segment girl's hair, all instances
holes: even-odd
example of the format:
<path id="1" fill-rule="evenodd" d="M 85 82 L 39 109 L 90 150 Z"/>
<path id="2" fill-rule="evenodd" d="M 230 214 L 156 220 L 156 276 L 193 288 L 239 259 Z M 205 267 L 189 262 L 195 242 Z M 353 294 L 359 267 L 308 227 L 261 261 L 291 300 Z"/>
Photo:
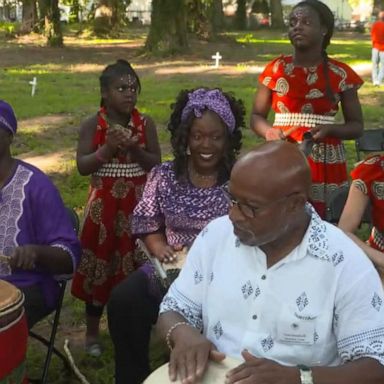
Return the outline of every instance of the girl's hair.
<path id="1" fill-rule="evenodd" d="M 173 149 L 174 159 L 174 168 L 176 176 L 179 180 L 186 180 L 188 176 L 187 154 L 188 140 L 192 124 L 195 118 L 193 113 L 184 121 L 181 120 L 182 112 L 188 101 L 188 94 L 202 87 L 198 87 L 193 89 L 180 91 L 175 102 L 171 106 L 172 111 L 169 123 L 167 128 L 171 134 L 171 144 Z M 218 183 L 225 183 L 229 178 L 232 167 L 241 148 L 241 143 L 242 135 L 241 128 L 244 127 L 244 121 L 245 109 L 242 99 L 236 99 L 232 93 L 223 92 L 218 88 L 228 101 L 236 122 L 235 128 L 231 134 L 226 126 L 227 144 L 224 155 L 219 166 Z"/>
<path id="2" fill-rule="evenodd" d="M 332 12 L 328 6 L 322 2 L 317 0 L 303 0 L 294 6 L 293 10 L 294 9 L 301 7 L 307 6 L 313 9 L 317 13 L 320 20 L 321 25 L 326 27 L 327 31 L 323 38 L 322 48 L 323 64 L 323 70 L 326 82 L 326 88 L 325 92 L 327 97 L 330 101 L 335 102 L 335 97 L 334 97 L 330 83 L 328 63 L 328 55 L 326 50 L 328 46 L 333 35 L 334 29 L 334 16 Z"/>
<path id="3" fill-rule="evenodd" d="M 139 94 L 141 90 L 141 85 L 140 80 L 137 74 L 129 62 L 123 59 L 118 59 L 116 62 L 105 67 L 101 74 L 99 78 L 100 88 L 102 91 L 108 88 L 112 80 L 116 79 L 117 77 L 121 77 L 125 75 L 130 75 L 134 76 L 137 82 L 138 87 L 137 89 Z M 105 105 L 103 99 L 101 99 L 101 106 Z"/>

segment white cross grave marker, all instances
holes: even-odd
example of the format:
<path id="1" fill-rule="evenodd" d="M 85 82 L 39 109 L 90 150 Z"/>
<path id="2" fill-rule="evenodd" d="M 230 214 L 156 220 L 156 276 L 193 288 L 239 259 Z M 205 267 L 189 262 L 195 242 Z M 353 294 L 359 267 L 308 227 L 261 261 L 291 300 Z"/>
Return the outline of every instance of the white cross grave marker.
<path id="1" fill-rule="evenodd" d="M 212 57 L 215 61 L 214 67 L 217 68 L 219 67 L 219 62 L 221 58 L 222 60 L 222 57 L 219 52 L 216 52 L 216 54 L 210 57 Z"/>
<path id="2" fill-rule="evenodd" d="M 36 91 L 37 83 L 37 78 L 35 77 L 33 77 L 33 80 L 28 83 L 31 85 L 32 85 L 31 96 L 34 96 Z"/>

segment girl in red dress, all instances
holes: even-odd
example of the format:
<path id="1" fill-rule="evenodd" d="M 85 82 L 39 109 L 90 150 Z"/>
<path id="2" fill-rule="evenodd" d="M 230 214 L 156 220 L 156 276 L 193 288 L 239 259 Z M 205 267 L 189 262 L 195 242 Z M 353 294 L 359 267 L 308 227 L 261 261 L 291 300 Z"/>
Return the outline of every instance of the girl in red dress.
<path id="1" fill-rule="evenodd" d="M 139 77 L 129 63 L 123 59 L 105 68 L 100 77 L 101 107 L 97 114 L 86 120 L 81 126 L 77 152 L 77 165 L 81 175 L 91 175 L 91 184 L 81 236 L 83 254 L 72 284 L 72 294 L 86 303 L 86 349 L 90 355 L 97 356 L 101 354 L 101 348 L 98 339 L 100 318 L 112 288 L 137 268 L 133 255 L 135 248 L 130 226 L 133 209 L 140 198 L 146 179 L 147 172 L 156 164 L 160 162 L 160 150 L 155 125 L 150 117 L 142 115 L 135 107 L 141 87 Z"/>
<path id="2" fill-rule="evenodd" d="M 347 65 L 328 57 L 326 51 L 333 33 L 334 23 L 333 14 L 325 4 L 316 0 L 306 0 L 296 4 L 289 17 L 289 37 L 294 49 L 293 55 L 282 55 L 268 64 L 259 79 L 259 88 L 255 96 L 251 118 L 251 128 L 260 136 L 268 140 L 287 140 L 300 143 L 305 139 L 313 146 L 309 148 L 308 160 L 311 167 L 313 183 L 311 197 L 311 201 L 318 212 L 324 219 L 327 199 L 333 190 L 347 184 L 347 176 L 345 151 L 341 140 L 358 138 L 363 132 L 363 122 L 361 108 L 356 91 L 363 83 L 362 79 Z M 340 104 L 344 119 L 343 123 L 335 123 L 335 117 Z M 266 120 L 271 109 L 276 113 L 273 126 Z"/>

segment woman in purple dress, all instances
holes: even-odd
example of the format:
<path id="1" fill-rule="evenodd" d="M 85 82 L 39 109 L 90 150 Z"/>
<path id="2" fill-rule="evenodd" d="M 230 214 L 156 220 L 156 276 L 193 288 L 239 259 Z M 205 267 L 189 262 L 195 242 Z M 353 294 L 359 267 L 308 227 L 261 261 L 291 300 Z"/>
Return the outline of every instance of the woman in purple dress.
<path id="1" fill-rule="evenodd" d="M 17 121 L 12 108 L 8 103 L 0 100 L 0 255 L 0 279 L 8 281 L 22 290 L 25 296 L 25 309 L 29 328 L 52 311 L 55 307 L 59 289 L 56 278 L 70 277 L 77 265 L 80 255 L 80 245 L 67 212 L 58 191 L 47 176 L 35 167 L 11 156 L 10 147 L 17 128 Z"/>
<path id="2" fill-rule="evenodd" d="M 244 107 L 242 101 L 218 89 L 198 89 L 181 91 L 173 107 L 171 118 L 168 125 L 175 160 L 154 167 L 150 173 L 141 200 L 135 208 L 132 223 L 132 231 L 144 241 L 146 247 L 153 256 L 162 263 L 172 263 L 176 256 L 177 251 L 190 246 L 199 232 L 213 219 L 228 213 L 228 203 L 221 189 L 222 185 L 228 180 L 232 166 L 240 149 L 242 136 L 240 128 L 244 126 Z M 152 264 L 147 262 L 114 289 L 108 304 L 108 325 L 115 349 L 115 384 L 141 383 L 150 372 L 148 355 L 151 327 L 156 322 L 160 302 L 166 291 L 156 278 Z"/>

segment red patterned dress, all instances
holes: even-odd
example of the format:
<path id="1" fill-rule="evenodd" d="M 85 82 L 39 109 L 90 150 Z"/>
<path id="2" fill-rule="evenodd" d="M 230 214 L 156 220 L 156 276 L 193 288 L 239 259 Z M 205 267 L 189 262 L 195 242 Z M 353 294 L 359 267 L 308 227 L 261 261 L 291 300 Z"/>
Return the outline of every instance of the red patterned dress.
<path id="1" fill-rule="evenodd" d="M 358 88 L 362 85 L 363 81 L 348 65 L 329 58 L 329 66 L 328 71 L 331 89 L 334 96 L 333 102 L 326 95 L 326 81 L 323 64 L 312 67 L 298 67 L 293 64 L 293 57 L 282 55 L 267 65 L 259 78 L 260 82 L 272 91 L 272 108 L 275 112 L 275 120 L 273 126 L 286 132 L 291 131 L 294 126 L 298 128 L 287 136 L 290 141 L 301 143 L 303 134 L 318 124 L 332 124 L 339 107 L 340 95 L 345 91 L 352 88 Z M 327 198 L 333 190 L 348 183 L 345 152 L 344 147 L 340 139 L 330 137 L 314 144 L 312 151 L 308 158 L 312 173 L 312 188 L 311 201 L 320 216 L 324 218 Z"/>
<path id="2" fill-rule="evenodd" d="M 358 165 L 351 173 L 353 185 L 357 188 L 369 198 L 371 206 L 372 218 L 373 227 L 371 233 L 368 243 L 371 247 L 384 252 L 384 156 L 380 155 L 376 155 L 368 158 Z"/>
<path id="3" fill-rule="evenodd" d="M 119 155 L 103 165 L 92 176 L 89 196 L 85 212 L 85 218 L 81 233 L 81 240 L 83 251 L 82 257 L 72 283 L 72 294 L 85 302 L 95 305 L 104 305 L 107 301 L 112 288 L 138 267 L 134 259 L 135 244 L 131 232 L 131 223 L 133 210 L 141 196 L 146 180 L 147 172 L 137 163 L 129 161 L 129 155 Z M 133 134 L 138 136 L 140 146 L 145 147 L 146 141 L 145 128 L 146 120 L 135 108 L 131 115 L 130 128 Z M 95 150 L 104 144 L 108 127 L 105 111 L 102 107 L 98 114 L 97 127 L 93 142 Z"/>

